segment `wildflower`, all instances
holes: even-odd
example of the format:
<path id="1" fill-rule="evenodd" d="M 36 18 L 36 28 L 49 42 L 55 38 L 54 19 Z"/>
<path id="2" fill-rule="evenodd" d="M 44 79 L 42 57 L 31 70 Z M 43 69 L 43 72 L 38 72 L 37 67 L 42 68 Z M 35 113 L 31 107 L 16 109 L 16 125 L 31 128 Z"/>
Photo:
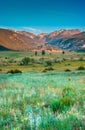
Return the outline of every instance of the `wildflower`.
<path id="1" fill-rule="evenodd" d="M 40 104 L 41 103 L 37 103 L 38 107 Z"/>
<path id="2" fill-rule="evenodd" d="M 22 119 L 22 122 L 29 120 L 29 119 L 30 118 L 26 117 Z"/>
<path id="3" fill-rule="evenodd" d="M 25 121 L 30 119 L 27 117 L 24 118 Z"/>

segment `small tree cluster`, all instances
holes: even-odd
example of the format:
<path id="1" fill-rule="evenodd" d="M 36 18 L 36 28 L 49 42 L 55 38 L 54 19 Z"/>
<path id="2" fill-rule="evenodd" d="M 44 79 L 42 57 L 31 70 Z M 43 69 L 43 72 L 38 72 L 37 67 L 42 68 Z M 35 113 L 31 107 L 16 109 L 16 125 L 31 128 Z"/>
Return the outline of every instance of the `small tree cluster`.
<path id="1" fill-rule="evenodd" d="M 35 56 L 39 55 L 38 54 L 36 50 L 35 52 Z"/>
<path id="2" fill-rule="evenodd" d="M 42 50 L 42 55 L 45 55 L 45 50 Z"/>

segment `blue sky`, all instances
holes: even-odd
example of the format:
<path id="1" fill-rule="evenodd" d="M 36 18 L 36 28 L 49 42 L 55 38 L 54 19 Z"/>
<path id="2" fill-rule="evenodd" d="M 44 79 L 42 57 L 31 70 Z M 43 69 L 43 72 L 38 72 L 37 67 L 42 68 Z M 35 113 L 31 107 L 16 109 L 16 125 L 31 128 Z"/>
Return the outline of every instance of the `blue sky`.
<path id="1" fill-rule="evenodd" d="M 85 0 L 0 0 L 0 27 L 17 29 L 18 30 L 24 30 L 32 32 L 38 34 L 36 33 L 48 32 L 65 28 L 67 29 L 71 28 L 69 29 L 77 28 L 85 30 Z"/>

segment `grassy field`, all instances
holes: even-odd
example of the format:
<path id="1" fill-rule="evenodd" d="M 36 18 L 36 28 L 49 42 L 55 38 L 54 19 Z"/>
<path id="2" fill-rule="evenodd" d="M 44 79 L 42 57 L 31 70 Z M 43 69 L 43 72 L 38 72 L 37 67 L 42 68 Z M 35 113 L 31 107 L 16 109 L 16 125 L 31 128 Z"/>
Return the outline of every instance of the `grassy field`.
<path id="1" fill-rule="evenodd" d="M 69 52 L 65 52 L 65 54 L 59 53 L 48 53 L 47 51 L 45 55 L 40 54 L 42 53 L 40 52 L 39 51 L 36 57 L 34 52 L 13 52 L 9 51 L 7 52 L 0 52 L 0 71 L 2 72 L 6 72 L 12 69 L 13 70 L 18 69 L 22 71 L 23 72 L 41 72 L 46 69 L 45 61 L 46 63 L 46 61 L 50 61 L 51 63 L 51 67 L 56 71 L 65 71 L 66 69 L 70 69 L 74 71 L 80 66 L 84 66 L 85 68 L 85 53 L 81 53 Z M 22 65 L 22 66 L 19 64 L 22 59 L 26 57 L 29 57 L 31 61 L 26 65 Z M 49 65 L 48 66 L 49 68 Z"/>
<path id="2" fill-rule="evenodd" d="M 34 73 L 30 72 L 32 73 L 13 74 L 15 75 L 9 74 L 0 74 L 0 129 L 3 130 L 85 130 L 85 72 L 59 72 L 53 73 L 55 72 L 47 73 Z"/>
<path id="3" fill-rule="evenodd" d="M 40 51 L 37 56 L 32 52 L 0 52 L 0 130 L 85 130 L 85 53 L 83 53 L 65 52 L 65 54 L 59 53 L 47 53 L 43 56 Z M 26 64 L 21 65 L 22 62 L 25 57 L 29 57 L 30 61 Z M 17 69 L 24 73 L 6 73 L 11 70 L 15 70 Z"/>

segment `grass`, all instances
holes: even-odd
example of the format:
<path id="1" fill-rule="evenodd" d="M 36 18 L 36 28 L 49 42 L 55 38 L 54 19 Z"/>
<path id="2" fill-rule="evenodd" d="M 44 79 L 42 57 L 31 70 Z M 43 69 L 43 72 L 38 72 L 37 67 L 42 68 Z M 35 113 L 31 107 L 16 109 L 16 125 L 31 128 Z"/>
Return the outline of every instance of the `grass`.
<path id="1" fill-rule="evenodd" d="M 81 69 L 81 68 L 78 70 L 79 67 L 85 68 L 85 53 L 83 53 L 65 52 L 65 54 L 59 53 L 46 53 L 43 57 L 39 51 L 37 56 L 35 56 L 34 52 L 14 52 L 8 51 L 10 52 L 0 52 L 0 130 L 85 130 L 85 70 Z M 28 57 L 34 60 L 30 61 L 27 65 L 22 65 L 18 64 L 22 61 L 22 59 L 26 57 Z M 24 73 L 17 73 L 16 75 L 16 72 L 20 72 L 20 71 Z M 14 74 L 8 73 L 6 72 L 11 72 Z M 46 63 L 49 61 L 48 65 Z"/>
<path id="2" fill-rule="evenodd" d="M 6 72 L 12 70 L 10 69 L 15 69 L 13 70 L 17 69 L 21 70 L 23 72 L 43 72 L 41 71 L 45 70 L 46 66 L 45 68 L 44 64 L 30 63 L 29 64 L 25 66 L 26 65 L 21 66 L 13 63 L 12 64 L 5 66 L 1 65 L 0 68 L 2 71 L 0 72 Z M 85 66 L 85 61 L 80 61 L 82 62 L 78 61 L 74 61 L 76 62 L 70 61 L 64 61 L 66 62 L 58 63 L 54 63 L 52 66 L 52 68 L 56 71 L 66 71 L 64 70 L 71 68 L 69 69 L 73 71 L 78 70 L 76 69 L 80 66 Z M 72 64 L 70 66 L 66 64 Z"/>
<path id="3" fill-rule="evenodd" d="M 5 72 L 15 69 L 13 70 L 17 69 L 22 71 L 23 72 L 41 72 L 46 69 L 46 65 L 45 64 L 49 61 L 52 67 L 55 71 L 64 71 L 68 69 L 70 69 L 72 71 L 76 70 L 79 66 L 81 66 L 85 67 L 85 54 L 83 53 L 66 52 L 65 54 L 59 53 L 46 53 L 46 55 L 42 56 L 40 51 L 39 53 L 38 51 L 38 55 L 36 57 L 34 52 L 16 52 L 8 51 L 6 52 L 0 52 L 0 70 L 1 70 L 0 72 Z M 20 66 L 19 64 L 21 60 L 22 61 L 23 57 L 24 59 L 25 57 L 29 57 L 29 58 L 34 60 L 34 62 L 27 63 L 29 64 L 27 65 Z M 79 60 L 82 59 L 84 60 Z M 63 60 L 64 59 L 66 60 Z"/>
<path id="4" fill-rule="evenodd" d="M 77 129 L 80 130 L 84 130 L 85 128 L 85 79 L 85 75 L 82 71 L 82 73 L 76 72 L 75 73 L 71 72 L 49 73 L 34 73 L 30 72 L 32 73 L 13 74 L 15 75 L 9 74 L 0 74 L 0 125 L 0 129 L 3 130 L 37 130 L 73 130 Z M 61 106 L 57 106 L 58 104 L 55 106 L 56 110 L 55 113 L 52 108 L 55 103 L 57 103 L 53 100 L 55 100 L 60 102 Z M 67 97 L 69 98 L 67 100 L 66 96 Z M 51 106 L 50 108 L 50 104 L 51 102 Z M 70 102 L 73 101 L 72 103 Z"/>

